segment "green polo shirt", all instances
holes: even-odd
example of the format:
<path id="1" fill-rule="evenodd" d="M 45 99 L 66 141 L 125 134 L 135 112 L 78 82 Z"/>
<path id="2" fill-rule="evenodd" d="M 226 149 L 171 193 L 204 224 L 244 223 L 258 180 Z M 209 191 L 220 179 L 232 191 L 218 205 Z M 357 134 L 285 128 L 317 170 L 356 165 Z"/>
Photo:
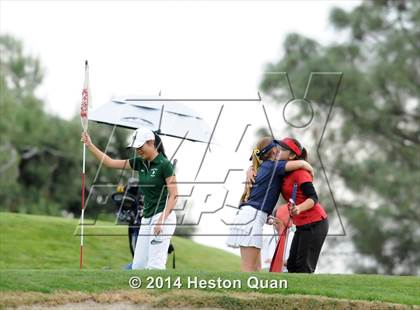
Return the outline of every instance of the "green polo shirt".
<path id="1" fill-rule="evenodd" d="M 139 187 L 144 196 L 144 204 L 143 217 L 149 218 L 158 213 L 162 212 L 165 208 L 168 195 L 168 190 L 166 184 L 166 178 L 175 175 L 172 163 L 159 152 L 159 155 L 151 161 L 149 166 L 148 161 L 143 160 L 141 157 L 137 156 L 129 160 L 131 167 L 139 173 Z"/>

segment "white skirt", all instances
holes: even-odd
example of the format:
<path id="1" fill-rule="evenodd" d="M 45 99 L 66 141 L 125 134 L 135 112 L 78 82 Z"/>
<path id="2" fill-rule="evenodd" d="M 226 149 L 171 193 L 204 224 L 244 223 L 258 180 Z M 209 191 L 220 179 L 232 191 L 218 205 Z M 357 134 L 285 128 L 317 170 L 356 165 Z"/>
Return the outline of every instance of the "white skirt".
<path id="1" fill-rule="evenodd" d="M 230 235 L 226 242 L 227 246 L 235 248 L 242 247 L 251 247 L 262 248 L 263 240 L 263 227 L 266 222 L 267 218 L 267 213 L 256 209 L 251 206 L 247 205 L 243 205 L 238 211 L 230 228 Z"/>

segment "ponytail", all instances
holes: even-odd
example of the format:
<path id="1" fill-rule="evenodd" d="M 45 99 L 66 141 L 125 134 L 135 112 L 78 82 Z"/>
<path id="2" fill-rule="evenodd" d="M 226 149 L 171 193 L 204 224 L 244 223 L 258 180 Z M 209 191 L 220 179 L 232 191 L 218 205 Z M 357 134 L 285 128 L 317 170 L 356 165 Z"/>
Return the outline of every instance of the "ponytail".
<path id="1" fill-rule="evenodd" d="M 261 157 L 261 151 L 271 143 L 272 143 L 273 139 L 270 137 L 263 137 L 258 143 L 256 148 L 254 148 L 250 159 L 252 163 L 253 170 L 257 173 L 260 167 L 264 160 L 268 158 L 270 152 L 265 153 Z M 243 193 L 240 199 L 240 203 L 246 202 L 248 199 L 250 195 L 250 187 L 245 184 L 244 192 Z"/>
<path id="2" fill-rule="evenodd" d="M 307 161 L 308 155 L 307 151 L 305 147 L 302 147 L 301 143 L 297 140 L 296 139 L 292 139 L 294 143 L 298 146 L 299 149 L 301 149 L 301 155 L 299 156 L 296 155 L 296 159 L 304 160 Z"/>
<path id="3" fill-rule="evenodd" d="M 302 153 L 299 159 L 301 159 L 307 161 L 308 156 L 307 151 L 305 147 L 302 148 Z"/>
<path id="4" fill-rule="evenodd" d="M 157 151 L 162 154 L 165 158 L 167 158 L 162 141 L 159 135 L 154 132 L 155 140 L 154 145 Z"/>
<path id="5" fill-rule="evenodd" d="M 257 148 L 255 148 L 252 153 L 251 158 L 253 169 L 257 171 L 261 165 L 263 161 L 264 160 L 260 158 L 260 150 Z"/>
<path id="6" fill-rule="evenodd" d="M 255 148 L 251 156 L 253 170 L 256 172 L 257 172 L 263 161 L 264 160 L 260 159 L 258 155 L 259 155 L 260 151 L 258 148 Z M 246 202 L 248 200 L 250 193 L 250 186 L 247 185 L 249 184 L 245 184 L 244 192 L 243 193 L 240 199 L 240 203 Z"/>

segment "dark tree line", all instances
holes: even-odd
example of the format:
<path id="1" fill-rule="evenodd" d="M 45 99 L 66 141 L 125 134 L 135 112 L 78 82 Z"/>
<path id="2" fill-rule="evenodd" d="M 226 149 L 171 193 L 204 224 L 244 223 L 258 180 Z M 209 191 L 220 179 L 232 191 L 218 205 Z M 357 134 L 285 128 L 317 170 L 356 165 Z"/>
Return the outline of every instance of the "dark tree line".
<path id="1" fill-rule="evenodd" d="M 337 43 L 322 45 L 314 40 L 294 33 L 288 35 L 283 43 L 284 57 L 267 65 L 266 71 L 287 72 L 295 90 L 300 92 L 295 95 L 302 99 L 310 72 L 343 72 L 343 79 L 336 98 L 329 129 L 325 133 L 321 150 L 322 156 L 331 178 L 342 180 L 345 188 L 353 194 L 352 199 L 336 197 L 344 215 L 352 241 L 358 252 L 374 260 L 374 267 L 357 263 L 357 271 L 393 274 L 419 274 L 420 258 L 420 116 L 420 1 L 365 1 L 349 13 L 337 7 L 331 11 L 330 20 L 336 31 Z M 315 117 L 325 117 L 330 106 L 333 89 L 337 83 L 336 75 L 312 78 L 308 97 L 315 106 Z M 289 87 L 281 75 L 266 75 L 261 82 L 261 89 L 278 104 L 284 104 L 290 97 Z M 318 123 L 306 130 L 305 134 L 315 141 L 319 140 L 323 124 Z M 300 121 L 308 118 L 308 106 L 302 105 L 295 120 Z M 304 134 L 298 130 L 290 130 L 296 134 Z"/>

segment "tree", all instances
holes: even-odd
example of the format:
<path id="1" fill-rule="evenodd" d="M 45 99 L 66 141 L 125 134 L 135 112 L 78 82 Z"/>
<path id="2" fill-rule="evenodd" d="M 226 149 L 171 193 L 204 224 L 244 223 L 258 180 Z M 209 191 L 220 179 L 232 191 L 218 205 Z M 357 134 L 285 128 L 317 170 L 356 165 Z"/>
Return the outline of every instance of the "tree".
<path id="1" fill-rule="evenodd" d="M 82 145 L 80 141 L 81 128 L 80 119 L 77 115 L 70 121 L 64 120 L 58 117 L 47 114 L 44 110 L 44 103 L 36 97 L 34 92 L 42 82 L 43 75 L 39 59 L 24 54 L 22 43 L 13 37 L 5 35 L 0 37 L 1 72 L 0 79 L 1 94 L 0 101 L 0 191 L 1 209 L 10 211 L 59 215 L 64 210 L 78 214 L 80 210 L 80 199 L 81 185 L 80 174 L 82 163 Z M 104 148 L 113 128 L 100 128 L 92 124 L 90 130 L 97 144 Z M 111 150 L 113 157 L 127 158 L 122 147 L 125 143 L 126 131 L 122 129 L 115 131 L 113 145 L 122 146 Z M 104 168 L 101 172 L 99 182 L 108 182 L 115 183 L 119 176 L 119 172 Z M 95 175 L 97 167 L 97 161 L 88 155 L 87 170 L 87 186 L 91 184 L 90 177 Z M 103 210 L 98 207 L 89 209 L 89 215 Z M 81 82 L 83 77 L 81 73 Z"/>
<path id="2" fill-rule="evenodd" d="M 38 60 L 23 54 L 23 49 L 22 44 L 11 36 L 0 36 L 0 53 L 1 57 L 0 66 L 0 115 L 1 119 L 0 126 L 0 169 L 1 173 L 0 184 L 0 198 L 2 201 L 2 207 L 16 211 L 21 197 L 20 193 L 22 189 L 18 181 L 20 174 L 21 150 L 18 150 L 16 140 L 20 145 L 24 145 L 28 139 L 28 135 L 21 134 L 23 129 L 32 128 L 37 116 L 42 112 L 42 103 L 33 96 L 33 90 L 38 86 L 42 79 L 42 74 Z M 34 122 L 27 118 L 30 114 Z M 21 113 L 26 109 L 28 113 Z M 16 126 L 17 122 L 23 126 Z"/>
<path id="3" fill-rule="evenodd" d="M 288 72 L 295 89 L 304 91 L 310 72 L 343 72 L 343 80 L 335 101 L 331 125 L 335 129 L 325 131 L 322 147 L 322 157 L 328 167 L 329 174 L 344 181 L 346 189 L 353 193 L 351 201 L 337 196 L 344 213 L 354 245 L 358 252 L 374 260 L 375 266 L 356 265 L 357 271 L 393 274 L 419 274 L 420 258 L 420 209 L 418 205 L 420 201 L 420 154 L 420 6 L 420 1 L 365 1 L 349 13 L 337 7 L 331 11 L 330 20 L 342 42 L 323 46 L 314 40 L 294 33 L 288 35 L 284 42 L 285 56 L 278 61 L 267 65 L 267 71 Z M 316 105 L 315 116 L 326 115 L 330 106 L 332 89 L 336 82 L 330 78 L 315 78 L 311 83 L 309 98 Z M 261 89 L 279 104 L 290 98 L 287 86 L 280 75 L 267 75 L 261 82 Z M 319 139 L 322 124 L 315 124 L 306 131 L 314 139 Z M 308 107 L 302 106 L 296 120 L 306 117 Z"/>

